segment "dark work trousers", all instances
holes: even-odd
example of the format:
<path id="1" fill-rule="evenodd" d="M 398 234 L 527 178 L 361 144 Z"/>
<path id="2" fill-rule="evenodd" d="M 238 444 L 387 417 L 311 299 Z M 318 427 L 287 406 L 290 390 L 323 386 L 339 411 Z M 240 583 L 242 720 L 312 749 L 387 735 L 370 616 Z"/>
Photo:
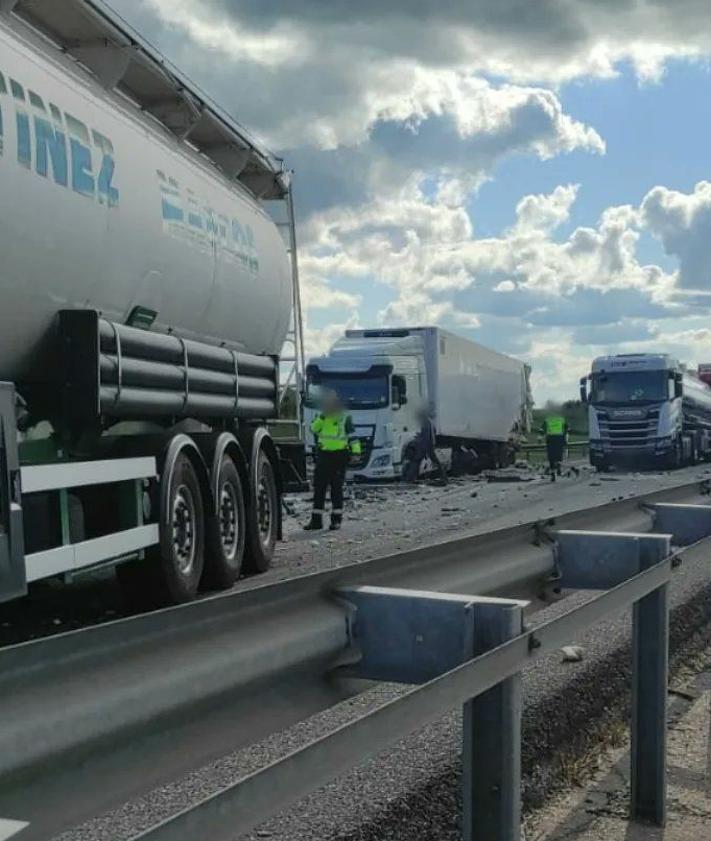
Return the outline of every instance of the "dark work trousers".
<path id="1" fill-rule="evenodd" d="M 551 472 L 559 471 L 563 457 L 566 444 L 566 439 L 565 435 L 547 435 L 546 441 L 547 456 Z"/>
<path id="2" fill-rule="evenodd" d="M 419 474 L 422 462 L 425 458 L 429 459 L 433 466 L 439 473 L 440 480 L 443 484 L 447 484 L 447 477 L 446 472 L 437 455 L 434 446 L 427 446 L 427 442 L 423 443 L 420 437 L 411 443 L 410 453 L 403 470 L 403 480 L 407 482 L 415 482 L 419 479 Z"/>
<path id="3" fill-rule="evenodd" d="M 343 510 L 343 487 L 350 456 L 348 450 L 334 452 L 321 451 L 317 455 L 314 480 L 313 516 L 320 519 L 325 512 L 325 500 L 327 491 L 330 487 L 332 521 L 341 522 Z"/>

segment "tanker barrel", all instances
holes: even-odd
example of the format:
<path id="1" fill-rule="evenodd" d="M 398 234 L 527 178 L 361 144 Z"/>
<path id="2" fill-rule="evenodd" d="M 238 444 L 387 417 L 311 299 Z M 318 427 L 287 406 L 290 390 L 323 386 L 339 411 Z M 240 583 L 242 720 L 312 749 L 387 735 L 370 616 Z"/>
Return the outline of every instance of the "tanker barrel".
<path id="1" fill-rule="evenodd" d="M 118 335 L 123 355 L 182 365 L 184 360 L 184 353 L 187 352 L 189 365 L 234 374 L 235 360 L 240 374 L 251 376 L 274 376 L 276 367 L 275 361 L 270 356 L 260 356 L 232 351 L 228 349 L 190 340 L 182 340 L 173 335 L 157 333 L 114 323 L 101 319 L 99 323 L 100 344 L 101 350 L 110 353 L 117 353 L 116 336 Z"/>
<path id="2" fill-rule="evenodd" d="M 101 412 L 116 417 L 164 416 L 183 417 L 216 417 L 229 418 L 235 416 L 235 398 L 226 395 L 199 393 L 188 393 L 187 398 L 184 392 L 175 390 L 122 387 L 105 385 L 100 388 L 100 400 Z M 239 397 L 239 417 L 250 418 L 262 418 L 275 416 L 276 408 L 275 401 L 261 398 Z"/>

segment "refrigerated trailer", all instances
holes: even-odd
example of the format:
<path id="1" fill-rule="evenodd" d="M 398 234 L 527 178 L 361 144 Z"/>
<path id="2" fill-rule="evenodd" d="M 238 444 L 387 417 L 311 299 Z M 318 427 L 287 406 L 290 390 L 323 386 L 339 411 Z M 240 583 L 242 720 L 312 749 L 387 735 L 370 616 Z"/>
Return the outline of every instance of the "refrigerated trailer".
<path id="1" fill-rule="evenodd" d="M 403 327 L 399 328 L 351 329 L 334 344 L 327 356 L 310 359 L 307 368 L 307 399 L 305 413 L 307 424 L 318 410 L 318 391 L 325 389 L 334 390 L 340 395 L 353 418 L 356 433 L 361 440 L 362 457 L 350 472 L 358 479 L 389 479 L 401 476 L 407 452 L 419 431 L 421 412 L 428 407 L 432 410 L 437 447 L 456 452 L 466 448 L 474 467 L 505 465 L 511 462 L 517 444 L 530 428 L 532 403 L 529 366 L 520 361 L 438 327 Z"/>
<path id="2" fill-rule="evenodd" d="M 302 441 L 274 441 L 269 427 L 278 417 L 282 383 L 299 381 L 299 376 L 283 378 L 284 342 L 291 344 L 290 363 L 298 369 L 303 354 L 290 177 L 281 164 L 99 0 L 21 0 L 0 4 L 0 386 L 0 603 L 26 593 L 29 583 L 52 576 L 70 577 L 105 564 L 114 565 L 132 595 L 174 603 L 194 598 L 200 587 L 229 587 L 243 570 L 263 571 L 269 564 L 281 529 L 280 497 L 286 481 L 304 470 Z"/>

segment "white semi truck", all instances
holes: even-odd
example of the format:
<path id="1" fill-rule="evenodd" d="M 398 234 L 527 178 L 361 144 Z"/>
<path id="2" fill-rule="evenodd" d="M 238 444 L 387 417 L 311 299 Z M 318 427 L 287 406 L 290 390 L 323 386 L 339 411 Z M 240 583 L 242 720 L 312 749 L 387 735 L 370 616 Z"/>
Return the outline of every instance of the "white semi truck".
<path id="1" fill-rule="evenodd" d="M 362 442 L 362 457 L 351 471 L 355 479 L 391 479 L 401 476 L 406 451 L 420 429 L 419 414 L 428 405 L 433 408 L 437 447 L 453 450 L 464 448 L 475 458 L 478 467 L 509 464 L 519 439 L 529 430 L 532 404 L 529 382 L 530 369 L 522 362 L 437 327 L 407 327 L 403 328 L 349 330 L 333 346 L 327 356 L 311 359 L 307 365 L 306 428 L 318 409 L 318 394 L 325 389 L 336 390 L 353 418 L 356 433 Z"/>
<path id="2" fill-rule="evenodd" d="M 592 372 L 580 381 L 582 401 L 588 404 L 590 450 L 590 463 L 602 472 L 616 466 L 636 469 L 652 467 L 674 468 L 706 458 L 711 454 L 711 388 L 695 374 L 688 371 L 673 357 L 663 354 L 631 354 L 599 357 L 592 362 Z"/>
<path id="3" fill-rule="evenodd" d="M 0 529 L 0 602 L 25 594 L 30 582 L 114 563 L 133 594 L 172 603 L 192 599 L 201 586 L 228 587 L 245 567 L 258 572 L 268 567 L 279 534 L 285 450 L 271 439 L 268 424 L 278 414 L 280 357 L 298 295 L 295 266 L 281 232 L 262 202 L 285 202 L 294 246 L 289 180 L 281 165 L 98 0 L 12 0 L 0 4 Z"/>

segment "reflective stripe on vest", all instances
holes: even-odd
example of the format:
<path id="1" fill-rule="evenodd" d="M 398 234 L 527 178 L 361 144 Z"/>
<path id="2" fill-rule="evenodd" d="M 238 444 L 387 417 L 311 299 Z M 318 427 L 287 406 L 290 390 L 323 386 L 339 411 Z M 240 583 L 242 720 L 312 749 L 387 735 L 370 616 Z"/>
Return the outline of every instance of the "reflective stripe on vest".
<path id="1" fill-rule="evenodd" d="M 552 416 L 545 419 L 545 425 L 546 435 L 563 435 L 565 432 L 565 418 L 561 416 Z"/>

